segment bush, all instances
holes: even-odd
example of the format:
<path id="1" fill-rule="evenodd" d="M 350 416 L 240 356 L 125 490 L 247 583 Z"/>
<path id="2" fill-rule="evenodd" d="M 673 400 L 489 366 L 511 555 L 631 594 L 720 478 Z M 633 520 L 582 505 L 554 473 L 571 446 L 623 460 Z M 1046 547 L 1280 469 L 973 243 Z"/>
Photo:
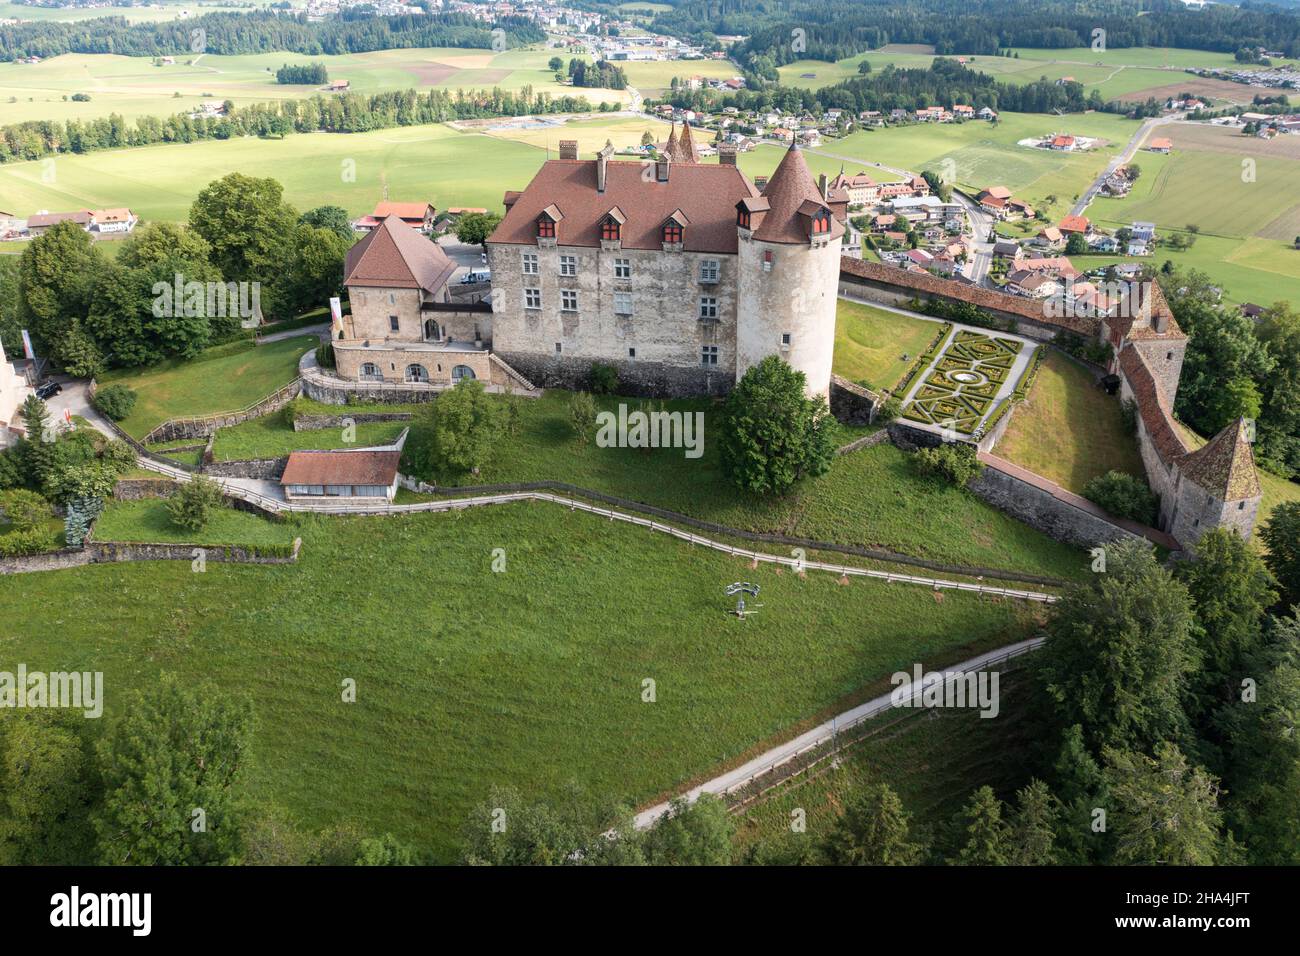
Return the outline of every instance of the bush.
<path id="1" fill-rule="evenodd" d="M 189 482 L 181 483 L 177 491 L 171 498 L 167 499 L 166 506 L 171 522 L 188 531 L 199 531 L 207 525 L 214 511 L 223 505 L 223 496 L 219 485 L 211 479 L 201 475 L 196 475 Z"/>
<path id="2" fill-rule="evenodd" d="M 1084 496 L 1114 516 L 1128 519 L 1150 525 L 1154 522 L 1157 501 L 1155 496 L 1143 480 L 1123 472 L 1111 471 L 1090 480 L 1083 490 Z"/>
<path id="3" fill-rule="evenodd" d="M 26 531 L 36 527 L 52 515 L 50 503 L 37 493 L 24 489 L 13 489 L 0 494 L 0 510 L 16 532 Z"/>
<path id="4" fill-rule="evenodd" d="M 322 343 L 315 351 L 315 359 L 318 366 L 324 369 L 331 369 L 335 368 L 335 359 L 333 347 L 331 343 Z"/>
<path id="5" fill-rule="evenodd" d="M 452 389 L 442 392 L 415 424 L 427 437 L 425 458 L 429 471 L 468 471 L 476 475 L 490 456 L 503 425 L 501 406 L 485 393 L 483 381 L 475 379 L 461 379 Z"/>
<path id="6" fill-rule="evenodd" d="M 100 458 L 107 466 L 120 475 L 132 469 L 136 462 L 136 452 L 129 444 L 119 439 L 112 439 L 105 444 L 100 453 Z"/>
<path id="7" fill-rule="evenodd" d="M 120 384 L 110 384 L 97 389 L 92 401 L 94 407 L 114 421 L 120 421 L 128 417 L 135 405 L 137 397 L 135 392 L 127 386 Z"/>
<path id="8" fill-rule="evenodd" d="M 26 530 L 12 532 L 0 536 L 0 557 L 10 557 L 40 553 L 50 549 L 50 537 L 43 528 L 31 528 Z"/>
<path id="9" fill-rule="evenodd" d="M 611 365 L 600 363 L 592 363 L 589 376 L 591 392 L 596 395 L 612 395 L 618 392 L 620 385 L 617 370 Z"/>
<path id="10" fill-rule="evenodd" d="M 891 395 L 878 407 L 876 420 L 883 423 L 892 422 L 900 416 L 902 409 L 902 401 L 900 397 L 896 395 Z"/>
<path id="11" fill-rule="evenodd" d="M 943 480 L 958 486 L 963 486 L 980 472 L 982 467 L 977 458 L 974 446 L 963 443 L 946 443 L 936 447 L 919 449 L 913 456 L 913 463 L 921 474 L 926 477 Z"/>
<path id="12" fill-rule="evenodd" d="M 102 510 L 104 501 L 100 498 L 88 497 L 73 499 L 67 503 L 65 521 L 65 541 L 68 546 L 81 547 L 89 533 L 92 525 Z"/>
<path id="13" fill-rule="evenodd" d="M 590 439 L 591 433 L 595 426 L 596 416 L 596 410 L 594 401 L 591 395 L 585 392 L 575 392 L 570 397 L 568 405 L 571 423 L 579 442 L 585 446 Z"/>

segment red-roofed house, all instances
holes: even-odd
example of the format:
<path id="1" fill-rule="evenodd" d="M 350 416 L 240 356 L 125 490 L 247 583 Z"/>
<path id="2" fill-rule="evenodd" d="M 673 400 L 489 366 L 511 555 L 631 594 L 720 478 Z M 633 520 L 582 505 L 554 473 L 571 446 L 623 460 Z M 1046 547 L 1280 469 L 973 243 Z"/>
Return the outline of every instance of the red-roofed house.
<path id="1" fill-rule="evenodd" d="M 1074 215 L 1066 215 L 1057 226 L 1058 231 L 1067 238 L 1071 234 L 1087 235 L 1091 228 L 1090 222 L 1086 217 Z"/>

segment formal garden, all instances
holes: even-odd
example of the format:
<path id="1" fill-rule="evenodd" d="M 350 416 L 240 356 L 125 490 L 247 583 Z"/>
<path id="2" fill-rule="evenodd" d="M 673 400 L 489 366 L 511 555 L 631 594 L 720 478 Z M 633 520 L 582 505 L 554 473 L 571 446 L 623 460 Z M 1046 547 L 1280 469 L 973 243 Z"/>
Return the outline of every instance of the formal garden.
<path id="1" fill-rule="evenodd" d="M 991 335 L 965 328 L 960 329 L 923 355 L 920 363 L 924 369 L 919 383 L 906 398 L 901 416 L 908 421 L 956 432 L 976 439 L 988 430 L 986 422 L 1026 387 L 1017 383 L 1018 360 L 1026 344 L 1020 339 Z M 1007 392 L 1008 383 L 1016 385 L 1011 394 Z"/>

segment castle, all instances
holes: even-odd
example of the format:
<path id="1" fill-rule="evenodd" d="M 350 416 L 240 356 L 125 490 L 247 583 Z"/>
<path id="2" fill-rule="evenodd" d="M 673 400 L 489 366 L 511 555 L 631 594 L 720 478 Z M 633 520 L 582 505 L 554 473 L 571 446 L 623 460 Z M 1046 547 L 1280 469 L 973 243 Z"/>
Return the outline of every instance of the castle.
<path id="1" fill-rule="evenodd" d="M 609 143 L 593 159 L 579 160 L 575 142 L 561 143 L 560 158 L 546 162 L 524 190 L 505 193 L 506 215 L 486 243 L 492 278 L 490 304 L 457 302 L 447 283 L 456 266 L 439 247 L 388 217 L 348 252 L 345 280 L 352 308 L 336 322 L 332 336 L 339 376 L 361 382 L 438 386 L 471 376 L 497 386 L 512 374 L 542 385 L 584 387 L 596 362 L 616 368 L 625 391 L 658 395 L 724 394 L 753 365 L 775 353 L 806 375 L 809 394 L 829 393 L 841 244 L 847 203 L 818 188 L 797 145 L 790 148 L 761 192 L 737 168 L 733 151 L 716 164 L 700 163 L 689 126 L 684 126 L 655 161 L 614 161 Z"/>

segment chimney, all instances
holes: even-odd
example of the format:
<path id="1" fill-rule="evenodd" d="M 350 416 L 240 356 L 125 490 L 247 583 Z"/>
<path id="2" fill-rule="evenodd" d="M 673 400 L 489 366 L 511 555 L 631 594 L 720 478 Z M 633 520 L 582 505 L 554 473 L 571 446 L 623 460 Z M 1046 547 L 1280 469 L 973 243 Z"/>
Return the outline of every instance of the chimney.
<path id="1" fill-rule="evenodd" d="M 656 162 L 656 181 L 661 182 L 668 182 L 671 162 L 670 158 L 666 156 L 660 156 Z"/>
<path id="2" fill-rule="evenodd" d="M 737 150 L 735 144 L 728 144 L 724 143 L 719 145 L 719 161 L 720 165 L 737 166 Z"/>
<path id="3" fill-rule="evenodd" d="M 578 145 L 576 140 L 561 140 L 559 143 L 559 158 L 563 160 L 576 160 L 578 157 Z"/>
<path id="4" fill-rule="evenodd" d="M 605 146 L 597 152 L 596 159 L 596 166 L 597 186 L 598 192 L 603 193 L 606 187 L 607 169 L 608 158 L 613 154 L 614 148 L 608 139 Z"/>
<path id="5" fill-rule="evenodd" d="M 823 173 L 818 176 L 818 189 L 821 200 L 826 201 L 828 197 L 828 183 L 826 174 Z"/>

